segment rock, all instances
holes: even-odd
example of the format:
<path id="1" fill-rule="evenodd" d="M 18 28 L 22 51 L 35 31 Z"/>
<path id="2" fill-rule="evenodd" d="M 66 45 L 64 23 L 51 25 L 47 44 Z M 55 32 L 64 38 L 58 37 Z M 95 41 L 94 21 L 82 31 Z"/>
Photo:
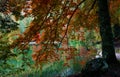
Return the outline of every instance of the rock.
<path id="1" fill-rule="evenodd" d="M 116 53 L 116 57 L 120 62 L 120 53 Z"/>
<path id="2" fill-rule="evenodd" d="M 95 59 L 94 59 L 88 62 L 87 63 L 85 67 L 82 71 L 83 77 L 98 77 L 102 74 L 106 72 L 107 72 L 108 68 L 108 65 L 106 61 L 102 58 L 97 58 Z"/>

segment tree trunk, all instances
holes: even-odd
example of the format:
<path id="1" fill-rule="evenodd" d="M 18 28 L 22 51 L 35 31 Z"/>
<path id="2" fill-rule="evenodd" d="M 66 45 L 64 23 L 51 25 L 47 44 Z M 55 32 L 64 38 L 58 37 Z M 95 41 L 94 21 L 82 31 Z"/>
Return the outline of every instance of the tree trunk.
<path id="1" fill-rule="evenodd" d="M 102 41 L 102 54 L 104 59 L 105 57 L 105 60 L 109 63 L 107 64 L 116 63 L 117 62 L 116 55 L 115 57 L 115 52 L 113 40 L 113 36 L 111 27 L 111 23 L 110 18 L 108 6 L 108 0 L 98 0 L 98 9 L 99 7 L 98 11 L 99 15 L 98 16 L 99 18 L 100 32 L 101 37 Z"/>

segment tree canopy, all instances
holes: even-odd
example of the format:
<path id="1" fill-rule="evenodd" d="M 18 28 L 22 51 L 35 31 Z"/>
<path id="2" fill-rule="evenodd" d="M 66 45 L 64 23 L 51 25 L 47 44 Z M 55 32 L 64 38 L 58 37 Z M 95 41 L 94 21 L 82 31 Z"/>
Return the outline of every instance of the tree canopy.
<path id="1" fill-rule="evenodd" d="M 4 47 L 8 50 L 11 50 L 17 47 L 18 48 L 22 50 L 28 49 L 30 41 L 31 42 L 36 42 L 37 46 L 33 46 L 33 53 L 32 57 L 38 64 L 44 62 L 53 62 L 59 60 L 61 55 L 60 54 L 62 50 L 63 52 L 61 53 L 67 53 L 64 55 L 68 54 L 66 60 L 74 59 L 76 55 L 77 56 L 81 56 L 81 54 L 85 56 L 84 53 L 80 52 L 73 52 L 76 51 L 89 51 L 96 52 L 95 48 L 93 47 L 95 46 L 97 41 L 101 41 L 102 38 L 102 45 L 106 45 L 106 40 L 113 40 L 113 35 L 111 35 L 107 38 L 105 38 L 105 40 L 101 37 L 104 32 L 100 35 L 101 30 L 106 28 L 106 26 L 110 27 L 105 31 L 110 31 L 111 33 L 109 34 L 112 34 L 112 30 L 111 28 L 114 24 L 118 24 L 119 22 L 119 16 L 120 8 L 119 3 L 120 5 L 120 0 L 106 0 L 105 1 L 108 1 L 109 5 L 105 7 L 110 10 L 107 14 L 109 14 L 110 18 L 108 17 L 109 24 L 108 22 L 106 25 L 103 22 L 105 20 L 101 18 L 98 16 L 105 16 L 101 13 L 105 13 L 101 10 L 106 10 L 102 7 L 100 8 L 101 5 L 98 6 L 98 2 L 100 5 L 100 0 L 0 0 L 0 10 L 1 14 L 0 19 L 0 24 L 2 25 L 0 31 L 2 35 L 1 35 L 0 39 L 5 39 L 6 38 L 3 38 L 4 34 L 10 39 L 6 41 L 5 43 L 4 40 L 2 40 L 3 45 L 7 42 L 11 42 Z M 17 26 L 20 21 L 24 19 L 29 18 L 30 16 L 31 20 L 29 24 L 25 27 L 25 31 L 24 31 L 20 33 L 19 26 Z M 7 21 L 5 17 L 9 18 L 13 19 L 8 21 Z M 93 54 L 89 52 L 86 52 L 86 54 L 91 54 L 88 58 Z M 109 42 L 107 42 L 112 44 L 112 48 L 113 46 L 113 41 Z M 99 25 L 103 24 L 105 25 L 102 25 L 103 28 Z M 7 25 L 4 21 L 8 22 Z M 6 35 L 5 32 L 9 32 Z M 5 50 L 2 48 L 0 48 L 1 50 Z M 10 38 L 10 36 L 14 37 Z M 114 53 L 110 53 L 111 55 Z M 107 47 L 106 47 L 106 48 L 110 49 Z M 14 23 L 15 25 L 12 24 Z M 15 30 L 16 32 L 13 31 Z M 113 50 L 114 52 L 114 47 Z M 103 4 L 104 0 L 103 0 Z M 101 24 L 99 22 L 100 21 Z"/>

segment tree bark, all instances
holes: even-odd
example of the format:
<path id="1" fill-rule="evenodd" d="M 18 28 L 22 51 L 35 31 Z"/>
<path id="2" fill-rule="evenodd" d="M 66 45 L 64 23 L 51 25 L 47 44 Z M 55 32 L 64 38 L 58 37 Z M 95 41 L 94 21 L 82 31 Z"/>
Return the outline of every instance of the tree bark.
<path id="1" fill-rule="evenodd" d="M 115 57 L 115 52 L 113 40 L 113 36 L 112 31 L 110 18 L 108 4 L 108 0 L 98 0 L 98 9 L 99 7 L 98 12 L 99 16 L 98 14 L 99 19 L 99 23 L 100 27 L 99 25 L 100 29 L 100 33 L 102 41 L 102 53 L 104 59 L 105 57 L 105 60 L 109 63 L 107 64 L 116 63 L 117 62 L 116 55 Z"/>

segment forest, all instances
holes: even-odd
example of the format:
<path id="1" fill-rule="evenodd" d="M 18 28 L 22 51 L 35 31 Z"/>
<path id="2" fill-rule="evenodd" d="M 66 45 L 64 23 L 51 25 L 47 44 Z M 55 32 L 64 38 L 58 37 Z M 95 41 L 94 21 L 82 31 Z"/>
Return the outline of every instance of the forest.
<path id="1" fill-rule="evenodd" d="M 0 77 L 120 77 L 120 0 L 0 0 Z"/>

